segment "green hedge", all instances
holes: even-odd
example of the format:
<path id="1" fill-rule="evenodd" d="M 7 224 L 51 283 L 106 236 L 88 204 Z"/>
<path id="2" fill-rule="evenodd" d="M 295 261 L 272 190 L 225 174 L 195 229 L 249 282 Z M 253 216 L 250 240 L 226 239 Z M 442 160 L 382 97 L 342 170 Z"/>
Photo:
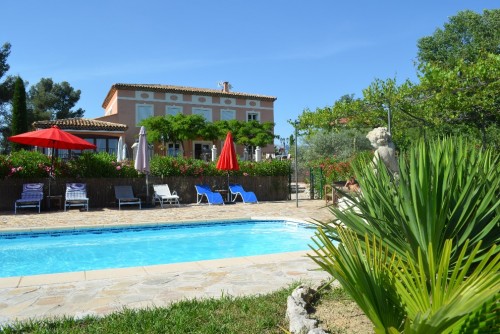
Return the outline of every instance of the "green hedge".
<path id="1" fill-rule="evenodd" d="M 150 170 L 152 175 L 165 177 L 170 176 L 212 176 L 225 175 L 228 171 L 217 170 L 215 162 L 206 162 L 201 160 L 189 158 L 180 158 L 156 156 L 151 159 Z M 230 172 L 234 175 L 255 176 L 287 176 L 290 172 L 290 161 L 283 161 L 274 160 L 272 161 L 263 161 L 259 162 L 239 161 L 240 170 Z"/>
<path id="2" fill-rule="evenodd" d="M 122 162 L 116 162 L 116 157 L 107 153 L 98 153 L 84 152 L 80 157 L 66 161 L 55 159 L 54 164 L 55 177 L 97 178 L 102 177 L 110 178 L 131 177 L 137 177 L 138 173 L 134 168 L 132 161 Z M 0 178 L 27 178 L 48 177 L 52 165 L 50 157 L 36 151 L 28 151 L 22 150 L 6 155 L 0 155 Z M 224 175 L 228 172 L 217 170 L 215 162 L 207 162 L 200 160 L 188 158 L 177 158 L 158 156 L 153 156 L 150 165 L 151 175 L 164 177 L 171 176 L 211 176 Z M 234 175 L 255 176 L 285 176 L 290 174 L 290 161 L 273 161 L 251 162 L 239 161 L 240 171 L 230 172 Z"/>

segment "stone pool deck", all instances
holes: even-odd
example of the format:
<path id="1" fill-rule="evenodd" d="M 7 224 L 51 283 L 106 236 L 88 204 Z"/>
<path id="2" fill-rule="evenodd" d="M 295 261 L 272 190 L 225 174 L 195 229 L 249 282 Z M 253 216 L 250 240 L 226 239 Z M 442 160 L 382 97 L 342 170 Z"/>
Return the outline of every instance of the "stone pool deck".
<path id="1" fill-rule="evenodd" d="M 140 308 L 166 305 L 181 299 L 218 297 L 225 295 L 239 296 L 269 293 L 297 281 L 316 282 L 327 279 L 328 275 L 321 271 L 314 271 L 317 267 L 314 262 L 305 256 L 308 252 L 295 252 L 278 254 L 153 266 L 7 278 L 0 278 L 0 325 L 18 320 L 61 316 L 82 317 L 86 315 L 103 315 L 126 308 Z M 150 208 L 140 210 L 130 207 L 119 210 L 114 208 L 96 209 L 85 212 L 73 209 L 67 212 L 59 211 L 36 213 L 27 209 L 16 215 L 11 212 L 0 212 L 0 230 L 31 229 L 84 226 L 99 226 L 129 224 L 222 220 L 236 218 L 285 218 L 307 221 L 319 220 L 326 221 L 333 217 L 322 200 L 299 200 L 299 206 L 293 201 L 267 202 L 251 205 L 240 203 L 222 206 L 195 205 L 196 204 Z"/>

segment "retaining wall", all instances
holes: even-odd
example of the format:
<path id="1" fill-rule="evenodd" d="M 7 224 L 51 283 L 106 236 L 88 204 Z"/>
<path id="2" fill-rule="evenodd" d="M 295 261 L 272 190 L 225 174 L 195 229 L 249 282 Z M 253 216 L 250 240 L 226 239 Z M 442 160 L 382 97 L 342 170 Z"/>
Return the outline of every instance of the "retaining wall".
<path id="1" fill-rule="evenodd" d="M 114 192 L 114 185 L 131 185 L 135 195 L 142 198 L 146 204 L 147 187 L 145 178 L 92 178 L 86 179 L 62 178 L 52 179 L 44 178 L 42 179 L 10 179 L 0 180 L 0 211 L 14 211 L 14 201 L 20 198 L 23 183 L 44 183 L 44 195 L 63 195 L 63 202 L 65 191 L 66 183 L 78 182 L 87 184 L 87 192 L 90 208 L 117 207 Z M 153 195 L 153 184 L 168 184 L 171 191 L 175 190 L 180 197 L 180 203 L 196 203 L 196 191 L 194 185 L 202 183 L 209 184 L 213 190 L 218 189 L 227 189 L 228 178 L 224 176 L 210 177 L 154 177 L 150 176 L 148 180 L 150 199 Z M 254 191 L 259 201 L 270 201 L 285 200 L 289 199 L 288 176 L 270 177 L 230 176 L 230 183 L 239 183 L 248 191 Z M 47 209 L 47 202 L 45 197 L 41 209 Z"/>

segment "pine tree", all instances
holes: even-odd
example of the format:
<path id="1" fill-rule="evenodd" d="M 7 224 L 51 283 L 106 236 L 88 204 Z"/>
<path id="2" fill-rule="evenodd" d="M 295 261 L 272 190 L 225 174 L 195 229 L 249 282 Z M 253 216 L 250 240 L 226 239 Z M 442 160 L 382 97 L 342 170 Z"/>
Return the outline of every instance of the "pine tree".
<path id="1" fill-rule="evenodd" d="M 15 135 L 27 132 L 28 130 L 28 119 L 27 112 L 26 95 L 25 86 L 23 80 L 18 76 L 16 80 L 14 88 L 14 92 L 12 102 L 12 124 L 11 122 L 12 135 Z M 12 143 L 12 151 L 21 149 L 23 145 Z"/>

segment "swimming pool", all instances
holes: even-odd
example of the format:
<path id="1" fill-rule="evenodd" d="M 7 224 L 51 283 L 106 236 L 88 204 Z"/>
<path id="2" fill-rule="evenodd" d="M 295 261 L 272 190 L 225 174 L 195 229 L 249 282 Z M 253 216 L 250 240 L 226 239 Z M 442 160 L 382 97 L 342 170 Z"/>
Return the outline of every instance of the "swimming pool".
<path id="1" fill-rule="evenodd" d="M 153 265 L 247 256 L 307 250 L 315 230 L 305 224 L 289 222 L 281 220 L 247 220 L 225 222 L 177 224 L 141 225 L 136 226 L 101 228 L 84 228 L 72 230 L 48 230 L 36 232 L 0 232 L 0 277 L 25 276 L 30 275 Z"/>

